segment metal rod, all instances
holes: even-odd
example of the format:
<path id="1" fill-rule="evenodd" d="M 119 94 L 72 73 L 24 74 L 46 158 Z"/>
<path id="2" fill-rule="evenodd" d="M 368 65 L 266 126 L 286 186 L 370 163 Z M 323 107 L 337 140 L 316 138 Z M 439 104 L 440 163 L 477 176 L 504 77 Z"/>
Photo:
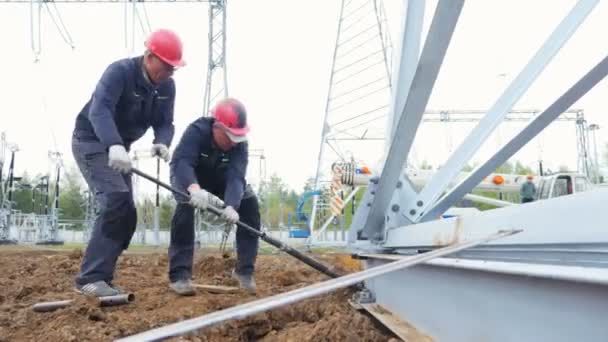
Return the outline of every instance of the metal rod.
<path id="1" fill-rule="evenodd" d="M 498 232 L 484 238 L 437 249 L 432 251 L 354 273 L 335 279 L 325 281 L 302 288 L 218 311 L 195 318 L 183 321 L 158 328 L 117 340 L 117 342 L 146 341 L 155 341 L 171 337 L 182 335 L 200 328 L 208 327 L 232 319 L 241 319 L 251 315 L 286 305 L 353 285 L 369 279 L 425 262 L 435 258 L 454 253 L 483 243 L 512 235 L 521 232 L 521 230 L 508 230 Z"/>
<path id="2" fill-rule="evenodd" d="M 112 296 L 106 296 L 98 298 L 100 307 L 102 307 L 119 305 L 131 303 L 135 298 L 134 294 L 128 293 L 130 294 L 123 294 Z M 70 300 L 55 301 L 38 303 L 32 306 L 32 310 L 36 312 L 48 312 L 67 307 L 71 305 L 75 300 Z"/>
<path id="3" fill-rule="evenodd" d="M 294 257 L 299 260 L 320 272 L 334 278 L 341 276 L 328 267 L 315 259 L 304 254 L 265 233 L 254 228 L 245 223 L 238 221 L 236 224 L 240 227 L 257 236 L 264 241 Z M 188 194 L 172 187 L 172 186 L 150 176 L 135 168 L 130 169 L 135 174 L 159 185 L 168 190 L 185 197 L 190 198 Z M 222 210 L 212 206 L 208 206 L 207 210 L 218 216 L 222 215 Z"/>
<path id="4" fill-rule="evenodd" d="M 64 300 L 60 301 L 56 301 L 39 303 L 35 304 L 32 306 L 32 310 L 36 312 L 48 312 L 53 311 L 57 309 L 64 308 L 69 306 L 75 301 L 73 300 Z"/>
<path id="5" fill-rule="evenodd" d="M 134 294 L 130 293 L 128 294 L 124 294 L 112 296 L 99 297 L 99 303 L 102 307 L 119 305 L 131 303 L 135 298 Z"/>

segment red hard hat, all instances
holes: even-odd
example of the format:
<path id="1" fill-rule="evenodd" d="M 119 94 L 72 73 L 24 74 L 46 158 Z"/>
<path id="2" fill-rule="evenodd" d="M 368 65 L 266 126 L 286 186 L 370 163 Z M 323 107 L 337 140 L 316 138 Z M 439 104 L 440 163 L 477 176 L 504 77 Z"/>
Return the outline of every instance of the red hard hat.
<path id="1" fill-rule="evenodd" d="M 152 32 L 149 36 L 144 45 L 148 50 L 165 62 L 175 67 L 181 67 L 186 64 L 182 57 L 182 51 L 183 49 L 181 40 L 174 32 L 166 29 L 159 29 L 159 30 Z"/>
<path id="2" fill-rule="evenodd" d="M 226 98 L 217 103 L 211 111 L 212 116 L 215 118 L 217 124 L 234 136 L 244 137 L 249 131 L 249 127 L 247 124 L 247 113 L 245 108 L 242 103 L 235 99 L 231 98 Z"/>

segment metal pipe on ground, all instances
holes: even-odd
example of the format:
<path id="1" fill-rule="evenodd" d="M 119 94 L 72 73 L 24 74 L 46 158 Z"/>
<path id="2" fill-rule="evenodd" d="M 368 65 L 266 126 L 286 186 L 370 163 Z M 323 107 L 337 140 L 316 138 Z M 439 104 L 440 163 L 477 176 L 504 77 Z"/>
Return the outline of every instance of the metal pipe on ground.
<path id="1" fill-rule="evenodd" d="M 127 304 L 133 301 L 135 298 L 134 294 L 122 294 L 120 295 L 99 297 L 99 305 L 103 307 L 119 305 Z M 36 312 L 48 312 L 67 307 L 73 304 L 74 300 L 64 300 L 60 301 L 56 301 L 37 303 L 32 306 L 32 310 Z"/>
<path id="2" fill-rule="evenodd" d="M 372 268 L 315 284 L 302 288 L 225 309 L 194 318 L 144 332 L 117 340 L 117 342 L 156 341 L 176 336 L 183 335 L 195 330 L 211 326 L 232 319 L 241 319 L 265 311 L 283 306 L 309 298 L 360 283 L 366 280 L 422 263 L 432 259 L 450 254 L 494 240 L 506 237 L 520 232 L 523 230 L 503 230 L 480 239 L 456 244 L 413 256 Z"/>
<path id="3" fill-rule="evenodd" d="M 257 230 L 245 223 L 238 221 L 237 224 L 240 227 L 257 236 L 264 241 L 292 256 L 320 272 L 334 278 L 340 277 L 341 275 L 332 270 L 333 269 L 315 259 L 302 253 L 286 244 L 268 235 L 264 232 Z M 190 199 L 190 196 L 186 193 L 174 188 L 170 185 L 163 182 L 133 167 L 131 171 L 135 174 L 148 180 L 172 192 Z M 221 210 L 210 205 L 207 210 L 218 216 L 222 214 Z"/>

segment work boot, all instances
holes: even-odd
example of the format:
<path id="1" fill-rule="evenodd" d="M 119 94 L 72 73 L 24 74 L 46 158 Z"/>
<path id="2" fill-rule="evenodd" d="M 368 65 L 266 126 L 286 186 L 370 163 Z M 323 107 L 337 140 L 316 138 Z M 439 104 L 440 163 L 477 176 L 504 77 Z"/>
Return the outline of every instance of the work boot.
<path id="1" fill-rule="evenodd" d="M 174 282 L 170 283 L 170 287 L 173 291 L 179 295 L 184 296 L 190 296 L 195 295 L 195 290 L 191 283 L 192 282 L 188 279 L 181 279 Z"/>
<path id="2" fill-rule="evenodd" d="M 237 280 L 238 280 L 240 288 L 244 289 L 253 294 L 257 293 L 256 292 L 256 284 L 253 275 L 243 275 L 236 273 L 233 269 L 232 273 L 232 277 Z"/>
<path id="3" fill-rule="evenodd" d="M 100 297 L 120 295 L 119 291 L 109 285 L 105 281 L 101 280 L 95 282 L 82 285 L 78 284 L 75 285 L 75 289 L 78 293 L 89 296 Z"/>

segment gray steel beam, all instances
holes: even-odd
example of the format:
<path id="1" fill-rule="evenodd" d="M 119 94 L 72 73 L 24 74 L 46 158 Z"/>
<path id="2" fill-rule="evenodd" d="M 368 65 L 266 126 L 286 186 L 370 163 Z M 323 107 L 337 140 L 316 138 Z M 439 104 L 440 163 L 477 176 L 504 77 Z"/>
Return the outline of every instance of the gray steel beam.
<path id="1" fill-rule="evenodd" d="M 436 259 L 407 270 L 394 272 L 371 280 L 366 284 L 375 297 L 376 302 L 400 317 L 404 317 L 419 330 L 430 336 L 436 341 L 464 342 L 477 341 L 506 342 L 533 341 L 568 342 L 574 341 L 605 342 L 608 335 L 608 326 L 605 319 L 608 314 L 608 290 L 605 273 L 603 277 L 594 276 L 602 271 L 591 268 L 563 267 L 548 267 L 544 265 L 529 265 L 523 264 L 519 274 L 512 263 L 502 263 L 483 261 L 451 260 Z M 369 259 L 367 267 L 381 267 L 386 261 Z M 563 269 L 564 277 L 555 269 Z"/>
<path id="2" fill-rule="evenodd" d="M 471 172 L 472 173 L 449 192 L 426 213 L 422 216 L 421 221 L 427 221 L 435 218 L 442 214 L 478 184 L 488 175 L 505 162 L 521 148 L 550 124 L 550 123 L 582 97 L 591 89 L 607 76 L 608 72 L 608 55 L 569 89 L 526 127 L 497 152 L 494 156 Z"/>
<path id="3" fill-rule="evenodd" d="M 402 63 L 395 63 L 393 69 L 397 72 L 393 72 L 391 82 L 394 86 L 392 88 L 392 96 L 386 130 L 387 134 L 386 141 L 386 145 L 388 148 L 394 134 L 399 119 L 396 109 L 400 109 L 404 107 L 407 99 L 420 57 L 420 46 L 425 8 L 425 2 L 421 0 L 408 0 L 407 6 L 401 34 L 402 39 L 399 42 L 398 54 L 394 60 Z"/>
<path id="4" fill-rule="evenodd" d="M 420 219 L 431 205 L 442 195 L 449 185 L 496 127 L 502 122 L 507 112 L 521 97 L 536 79 L 547 65 L 595 7 L 599 0 L 580 0 L 560 23 L 545 42 L 520 73 L 491 108 L 488 113 L 464 141 L 445 164 L 433 177 L 417 198 L 414 198 L 406 205 L 410 219 L 416 222 Z"/>
<path id="5" fill-rule="evenodd" d="M 463 0 L 443 0 L 438 3 L 420 59 L 413 79 L 411 88 L 403 107 L 400 111 L 401 115 L 398 121 L 394 137 L 389 149 L 379 182 L 377 194 L 374 198 L 364 229 L 366 235 L 375 240 L 380 239 L 386 211 L 409 153 L 418 127 L 420 123 L 449 44 L 464 3 Z M 404 63 L 402 55 L 402 64 Z"/>

